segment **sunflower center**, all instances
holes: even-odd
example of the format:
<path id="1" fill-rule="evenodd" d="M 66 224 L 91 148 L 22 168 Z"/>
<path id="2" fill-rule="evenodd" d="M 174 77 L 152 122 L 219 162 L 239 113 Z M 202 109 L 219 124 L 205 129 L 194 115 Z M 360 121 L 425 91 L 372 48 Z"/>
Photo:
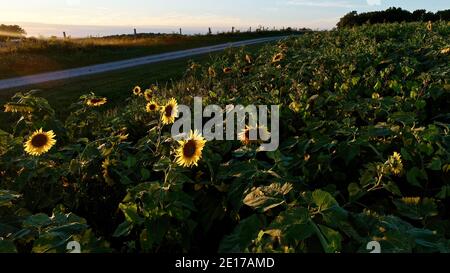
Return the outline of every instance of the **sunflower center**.
<path id="1" fill-rule="evenodd" d="M 91 103 L 98 103 L 102 101 L 101 99 L 91 99 Z"/>
<path id="2" fill-rule="evenodd" d="M 154 111 L 156 109 L 156 105 L 152 104 L 150 106 L 150 110 Z"/>
<path id="3" fill-rule="evenodd" d="M 190 140 L 184 145 L 183 150 L 183 155 L 188 158 L 193 157 L 195 155 L 196 147 L 196 142 L 194 140 Z"/>
<path id="4" fill-rule="evenodd" d="M 166 117 L 170 117 L 172 114 L 173 106 L 171 105 L 169 105 L 165 107 L 165 115 Z"/>
<path id="5" fill-rule="evenodd" d="M 48 141 L 48 139 L 46 135 L 44 134 L 37 134 L 32 138 L 31 143 L 34 147 L 42 147 L 46 145 Z"/>

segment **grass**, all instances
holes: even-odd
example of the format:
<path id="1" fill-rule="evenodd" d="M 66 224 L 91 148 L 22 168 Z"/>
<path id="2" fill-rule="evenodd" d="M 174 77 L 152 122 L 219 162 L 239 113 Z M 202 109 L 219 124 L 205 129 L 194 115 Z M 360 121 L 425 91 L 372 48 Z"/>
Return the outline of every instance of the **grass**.
<path id="1" fill-rule="evenodd" d="M 69 39 L 25 39 L 17 44 L 7 43 L 0 47 L 0 79 L 3 79 L 84 66 L 132 58 L 173 51 L 193 48 L 229 42 L 273 36 L 292 34 L 297 33 L 292 31 L 266 31 L 260 32 L 227 33 L 214 35 L 195 35 L 191 36 L 170 34 L 141 34 L 136 36 L 126 35 L 97 38 Z"/>
<path id="2" fill-rule="evenodd" d="M 63 120 L 70 113 L 69 106 L 78 100 L 80 96 L 94 91 L 98 96 L 104 96 L 108 98 L 108 107 L 117 107 L 125 98 L 129 97 L 132 88 L 137 84 L 143 87 L 156 83 L 163 85 L 182 78 L 190 61 L 194 61 L 197 63 L 205 63 L 213 58 L 222 54 L 221 52 L 214 53 L 187 58 L 153 64 L 145 65 L 128 69 L 65 80 L 38 84 L 25 87 L 4 90 L 0 90 L 0 106 L 4 105 L 12 96 L 18 92 L 26 92 L 30 90 L 39 90 L 39 96 L 47 99 L 56 112 L 58 117 Z M 6 129 L 10 127 L 12 116 L 0 110 L 0 129 Z M 251 52 L 255 52 L 260 49 L 263 45 L 252 45 L 245 48 Z"/>

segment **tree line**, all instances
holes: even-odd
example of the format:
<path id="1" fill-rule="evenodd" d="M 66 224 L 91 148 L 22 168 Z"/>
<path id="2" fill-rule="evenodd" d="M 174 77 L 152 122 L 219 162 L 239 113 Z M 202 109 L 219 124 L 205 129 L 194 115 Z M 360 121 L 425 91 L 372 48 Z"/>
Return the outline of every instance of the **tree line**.
<path id="1" fill-rule="evenodd" d="M 366 12 L 358 14 L 358 11 L 353 11 L 343 16 L 337 24 L 337 28 L 351 27 L 366 24 L 388 23 L 401 22 L 409 22 L 432 21 L 432 22 L 441 20 L 450 21 L 450 9 L 436 12 L 435 13 L 427 11 L 424 9 L 416 10 L 412 12 L 400 8 L 392 7 L 388 9 L 383 11 Z"/>
<path id="2" fill-rule="evenodd" d="M 20 38 L 25 36 L 26 35 L 26 31 L 21 27 L 17 25 L 7 25 L 1 24 L 0 27 L 0 41 L 2 40 L 6 40 L 10 38 Z"/>

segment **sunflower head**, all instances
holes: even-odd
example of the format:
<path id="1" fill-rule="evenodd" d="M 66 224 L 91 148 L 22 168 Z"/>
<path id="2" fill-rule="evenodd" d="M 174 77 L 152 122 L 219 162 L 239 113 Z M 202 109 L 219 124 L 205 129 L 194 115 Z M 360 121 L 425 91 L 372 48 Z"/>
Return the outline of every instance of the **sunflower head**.
<path id="1" fill-rule="evenodd" d="M 139 86 L 135 86 L 133 89 L 133 94 L 136 96 L 142 96 L 142 91 L 140 87 Z"/>
<path id="2" fill-rule="evenodd" d="M 180 147 L 176 151 L 176 163 L 183 167 L 188 167 L 197 166 L 199 161 L 202 156 L 202 151 L 206 143 L 206 141 L 197 131 L 193 132 L 191 131 L 189 136 L 187 139 L 179 141 Z"/>
<path id="3" fill-rule="evenodd" d="M 5 109 L 4 112 L 19 113 L 30 113 L 34 111 L 34 108 L 30 106 L 24 104 L 14 103 L 8 103 L 4 105 Z"/>
<path id="4" fill-rule="evenodd" d="M 249 64 L 253 63 L 252 62 L 252 59 L 250 55 L 246 54 L 245 59 L 245 61 Z"/>
<path id="5" fill-rule="evenodd" d="M 90 99 L 86 99 L 85 104 L 91 107 L 98 107 L 107 103 L 107 99 L 105 98 L 89 98 Z"/>
<path id="6" fill-rule="evenodd" d="M 390 156 L 387 163 L 392 174 L 396 175 L 400 175 L 403 170 L 403 165 L 402 161 L 401 156 L 398 152 L 394 152 L 392 156 Z"/>
<path id="7" fill-rule="evenodd" d="M 146 100 L 147 101 L 151 101 L 153 97 L 153 91 L 152 89 L 148 89 L 144 91 L 144 97 Z"/>
<path id="8" fill-rule="evenodd" d="M 55 135 L 53 131 L 49 131 L 45 132 L 41 129 L 34 132 L 28 139 L 24 145 L 25 151 L 26 152 L 31 155 L 35 156 L 39 156 L 47 152 L 56 144 Z"/>
<path id="9" fill-rule="evenodd" d="M 239 133 L 238 137 L 241 142 L 245 145 L 249 145 L 255 143 L 257 143 L 264 139 L 265 140 L 269 139 L 270 138 L 270 134 L 265 126 L 260 126 L 256 127 L 246 126 L 243 131 Z M 259 140 L 257 139 L 251 139 L 251 137 L 254 133 L 255 136 L 259 136 Z"/>
<path id="10" fill-rule="evenodd" d="M 272 63 L 277 63 L 284 59 L 284 54 L 282 53 L 277 53 L 277 54 L 273 56 L 272 61 Z"/>
<path id="11" fill-rule="evenodd" d="M 232 72 L 232 69 L 230 67 L 226 67 L 224 68 L 223 69 L 223 73 L 228 74 Z"/>
<path id="12" fill-rule="evenodd" d="M 209 76 L 214 78 L 215 76 L 216 78 L 216 72 L 214 68 L 213 67 L 209 67 L 208 70 L 208 72 Z"/>
<path id="13" fill-rule="evenodd" d="M 446 54 L 450 53 L 450 47 L 446 47 L 448 48 L 445 48 L 441 50 L 441 54 Z"/>
<path id="14" fill-rule="evenodd" d="M 376 92 L 375 91 L 372 95 L 372 99 L 376 100 L 380 99 L 380 94 Z"/>
<path id="15" fill-rule="evenodd" d="M 161 119 L 164 125 L 165 124 L 166 125 L 171 124 L 175 122 L 175 119 L 178 115 L 178 106 L 177 101 L 173 98 L 171 98 L 167 103 L 166 105 L 161 108 Z"/>
<path id="16" fill-rule="evenodd" d="M 158 111 L 159 110 L 159 106 L 157 102 L 153 101 L 149 101 L 151 102 L 147 103 L 146 108 L 146 112 L 150 112 L 149 113 Z"/>
<path id="17" fill-rule="evenodd" d="M 427 25 L 427 29 L 428 31 L 432 31 L 433 29 L 433 25 L 431 21 L 428 21 Z"/>
<path id="18" fill-rule="evenodd" d="M 243 68 L 242 71 L 243 74 L 246 75 L 250 73 L 251 67 L 249 66 L 247 66 Z"/>

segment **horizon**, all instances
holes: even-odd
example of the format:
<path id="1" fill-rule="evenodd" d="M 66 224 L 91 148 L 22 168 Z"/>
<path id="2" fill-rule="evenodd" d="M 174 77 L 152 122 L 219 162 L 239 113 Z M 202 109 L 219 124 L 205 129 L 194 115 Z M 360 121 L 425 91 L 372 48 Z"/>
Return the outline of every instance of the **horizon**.
<path id="1" fill-rule="evenodd" d="M 411 11 L 418 9 L 425 9 L 432 12 L 449 8 L 445 1 L 439 0 L 424 2 L 415 0 L 411 1 L 403 0 L 392 1 L 374 0 L 320 0 L 316 1 L 298 0 L 245 0 L 231 0 L 224 2 L 205 0 L 171 0 L 170 4 L 161 0 L 135 0 L 133 6 L 118 0 L 109 1 L 99 0 L 86 1 L 82 0 L 69 0 L 61 1 L 51 0 L 43 1 L 31 0 L 27 1 L 19 0 L 4 6 L 0 12 L 0 24 L 17 24 L 23 27 L 29 37 L 45 37 L 56 36 L 61 37 L 64 30 L 71 37 L 106 36 L 124 34 L 132 34 L 135 27 L 139 33 L 178 33 L 181 27 L 184 34 L 204 34 L 211 26 L 213 33 L 230 30 L 233 26 L 237 30 L 245 31 L 250 28 L 255 29 L 260 26 L 280 29 L 284 27 L 301 28 L 308 28 L 316 30 L 325 30 L 334 28 L 339 19 L 349 12 L 355 10 L 359 13 L 370 11 L 384 10 L 390 7 L 398 7 Z M 5 3 L 5 0 L 0 0 L 0 4 Z M 40 13 L 35 13 L 38 8 Z"/>

